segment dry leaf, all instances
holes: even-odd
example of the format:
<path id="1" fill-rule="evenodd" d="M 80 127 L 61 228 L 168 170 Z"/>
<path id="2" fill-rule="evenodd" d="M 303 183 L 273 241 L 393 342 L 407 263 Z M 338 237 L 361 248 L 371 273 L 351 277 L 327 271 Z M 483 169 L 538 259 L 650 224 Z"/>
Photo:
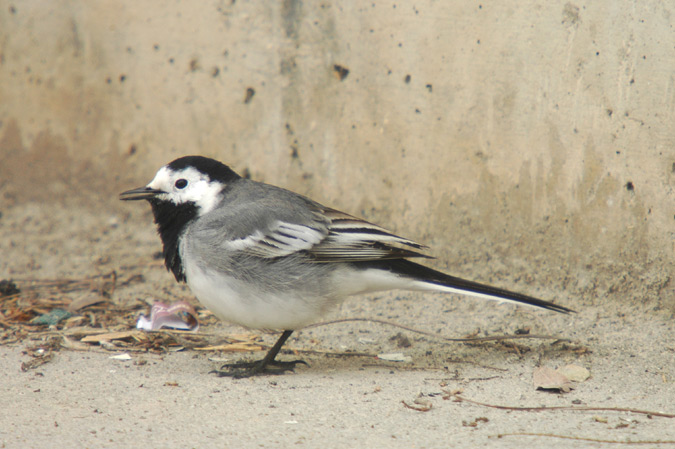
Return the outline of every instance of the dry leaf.
<path id="1" fill-rule="evenodd" d="M 557 369 L 558 372 L 566 377 L 573 382 L 582 382 L 586 380 L 591 376 L 589 370 L 581 366 L 572 364 L 569 364 Z"/>
<path id="2" fill-rule="evenodd" d="M 572 388 L 572 384 L 568 378 L 554 369 L 547 367 L 537 367 L 533 373 L 533 383 L 536 389 L 555 390 L 559 390 L 563 392 L 569 392 Z"/>
<path id="3" fill-rule="evenodd" d="M 102 302 L 107 301 L 107 299 L 100 295 L 92 292 L 78 298 L 71 302 L 67 309 L 68 311 L 73 312 L 77 311 L 86 307 Z"/>

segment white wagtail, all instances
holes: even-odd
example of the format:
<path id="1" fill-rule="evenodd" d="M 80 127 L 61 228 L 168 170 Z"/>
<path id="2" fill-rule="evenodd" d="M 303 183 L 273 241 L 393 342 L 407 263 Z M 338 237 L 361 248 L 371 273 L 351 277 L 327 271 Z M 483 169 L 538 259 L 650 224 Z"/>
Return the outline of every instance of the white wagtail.
<path id="1" fill-rule="evenodd" d="M 566 313 L 571 309 L 532 297 L 454 277 L 407 260 L 411 258 L 429 258 L 422 253 L 426 246 L 398 236 L 374 224 L 320 204 L 303 196 L 281 188 L 243 178 L 221 162 L 201 156 L 185 156 L 161 168 L 147 186 L 123 192 L 119 197 L 123 200 L 149 200 L 162 242 L 165 264 L 179 282 L 186 282 L 199 301 L 221 319 L 251 328 L 282 331 L 282 335 L 262 360 L 228 365 L 228 370 L 220 369 L 219 374 L 240 377 L 264 373 L 278 373 L 290 370 L 301 361 L 283 362 L 274 359 L 293 331 L 312 323 L 347 296 L 369 292 L 398 289 L 460 293 L 494 300 L 515 302 Z"/>

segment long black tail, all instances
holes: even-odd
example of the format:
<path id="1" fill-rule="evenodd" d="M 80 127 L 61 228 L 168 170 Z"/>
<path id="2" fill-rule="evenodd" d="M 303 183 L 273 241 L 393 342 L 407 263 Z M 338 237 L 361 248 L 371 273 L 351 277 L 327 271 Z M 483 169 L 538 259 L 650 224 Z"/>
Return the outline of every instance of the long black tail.
<path id="1" fill-rule="evenodd" d="M 419 289 L 424 289 L 453 292 L 483 297 L 487 299 L 516 302 L 546 309 L 562 313 L 575 313 L 572 309 L 529 296 L 499 288 L 451 276 L 405 259 L 390 259 L 377 261 L 361 262 L 362 266 L 371 268 L 382 269 L 413 280 L 419 282 Z"/>

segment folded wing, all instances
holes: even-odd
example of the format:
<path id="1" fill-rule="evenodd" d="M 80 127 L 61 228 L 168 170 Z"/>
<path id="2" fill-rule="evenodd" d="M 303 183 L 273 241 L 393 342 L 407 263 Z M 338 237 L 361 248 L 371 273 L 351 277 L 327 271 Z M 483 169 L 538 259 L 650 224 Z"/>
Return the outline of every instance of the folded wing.
<path id="1" fill-rule="evenodd" d="M 258 229 L 245 237 L 231 240 L 225 243 L 227 250 L 238 251 L 254 256 L 265 258 L 275 258 L 303 252 L 313 261 L 320 263 L 369 261 L 415 257 L 431 258 L 421 252 L 427 247 L 413 241 L 398 236 L 376 225 L 333 209 L 317 207 L 313 212 L 311 220 L 307 220 L 303 223 L 292 223 L 277 219 L 264 229 Z"/>

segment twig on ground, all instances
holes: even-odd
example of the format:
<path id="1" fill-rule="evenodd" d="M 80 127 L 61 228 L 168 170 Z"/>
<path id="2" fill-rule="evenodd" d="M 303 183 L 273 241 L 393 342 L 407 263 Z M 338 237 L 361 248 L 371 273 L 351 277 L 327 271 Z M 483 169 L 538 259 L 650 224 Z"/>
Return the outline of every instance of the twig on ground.
<path id="1" fill-rule="evenodd" d="M 675 440 L 642 440 L 638 441 L 628 440 L 623 441 L 615 440 L 610 440 L 581 437 L 570 436 L 541 433 L 526 433 L 509 433 L 490 436 L 492 438 L 502 438 L 508 436 L 528 436 L 543 437 L 563 439 L 582 441 L 601 443 L 614 444 L 643 445 L 674 444 L 675 444 Z"/>
<path id="2" fill-rule="evenodd" d="M 446 395 L 442 398 L 446 400 L 452 398 L 458 402 L 466 402 L 486 407 L 504 410 L 515 411 L 530 411 L 534 412 L 563 410 L 574 411 L 605 411 L 622 412 L 647 415 L 649 417 L 655 416 L 669 418 L 675 418 L 675 414 L 671 414 L 659 412 L 648 411 L 630 408 L 614 407 L 596 407 L 574 406 L 530 407 L 520 407 L 497 405 L 485 403 L 469 399 L 459 395 L 459 393 L 445 390 L 443 390 Z"/>
<path id="3" fill-rule="evenodd" d="M 554 336 L 530 334 L 509 335 L 482 337 L 456 338 L 447 337 L 430 332 L 395 323 L 390 321 L 372 318 L 347 318 L 328 321 L 313 324 L 303 328 L 305 329 L 346 322 L 369 322 L 376 323 L 398 328 L 437 339 L 455 342 L 476 342 L 497 341 L 521 339 L 546 339 L 560 341 L 572 341 L 570 340 Z"/>

